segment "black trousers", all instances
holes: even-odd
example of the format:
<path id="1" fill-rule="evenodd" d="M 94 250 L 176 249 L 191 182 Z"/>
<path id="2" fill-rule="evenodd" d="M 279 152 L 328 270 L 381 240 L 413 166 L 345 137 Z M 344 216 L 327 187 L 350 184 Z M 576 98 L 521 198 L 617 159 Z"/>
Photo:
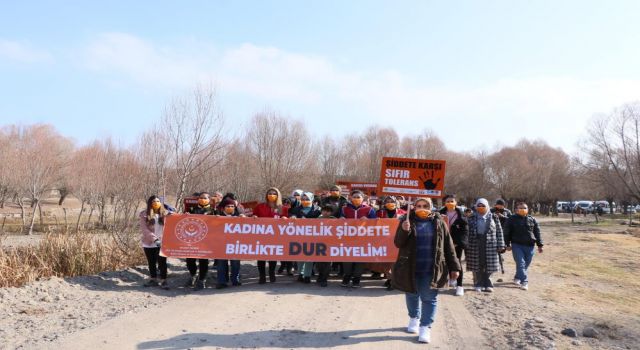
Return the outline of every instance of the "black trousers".
<path id="1" fill-rule="evenodd" d="M 318 272 L 318 276 L 317 281 L 320 282 L 327 282 L 331 268 L 331 262 L 317 262 L 316 265 Z"/>
<path id="2" fill-rule="evenodd" d="M 200 280 L 205 280 L 207 276 L 209 260 L 205 259 L 187 258 L 186 261 L 187 267 L 191 276 L 195 276 L 198 271 Z M 196 266 L 196 260 L 198 260 L 198 266 Z"/>
<path id="3" fill-rule="evenodd" d="M 461 269 L 459 272 L 459 276 L 457 280 L 457 284 L 458 286 L 462 286 L 463 280 L 463 272 L 464 268 L 462 266 L 462 257 L 464 250 L 464 248 L 459 246 L 456 246 L 455 249 L 456 255 L 461 265 Z"/>
<path id="4" fill-rule="evenodd" d="M 257 261 L 257 265 L 260 276 L 261 277 L 266 277 L 266 261 Z M 277 264 L 277 261 L 269 261 L 269 276 L 274 276 Z"/>
<path id="5" fill-rule="evenodd" d="M 153 278 L 157 278 L 158 276 L 157 270 L 160 269 L 160 279 L 167 279 L 167 258 L 159 255 L 160 250 L 159 246 L 155 248 L 144 248 L 145 255 L 147 259 L 149 269 L 150 277 Z"/>

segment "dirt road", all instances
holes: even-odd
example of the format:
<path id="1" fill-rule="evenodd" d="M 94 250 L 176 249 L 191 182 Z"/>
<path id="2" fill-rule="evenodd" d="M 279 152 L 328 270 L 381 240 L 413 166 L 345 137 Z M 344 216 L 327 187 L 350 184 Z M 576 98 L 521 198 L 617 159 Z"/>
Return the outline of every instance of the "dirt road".
<path id="1" fill-rule="evenodd" d="M 424 348 L 424 344 L 417 343 L 417 336 L 404 333 L 407 320 L 403 294 L 396 292 L 389 292 L 379 287 L 381 281 L 367 281 L 364 288 L 356 290 L 342 288 L 334 284 L 325 289 L 312 285 L 303 285 L 283 276 L 278 283 L 265 285 L 250 284 L 221 291 L 212 289 L 175 298 L 158 307 L 117 317 L 94 328 L 72 334 L 57 343 L 47 344 L 49 348 L 79 349 L 165 349 L 208 348 L 320 348 L 401 349 Z M 456 349 L 481 348 L 484 343 L 482 332 L 464 306 L 461 298 L 456 298 L 447 292 L 440 295 L 437 318 L 432 337 L 431 349 Z"/>

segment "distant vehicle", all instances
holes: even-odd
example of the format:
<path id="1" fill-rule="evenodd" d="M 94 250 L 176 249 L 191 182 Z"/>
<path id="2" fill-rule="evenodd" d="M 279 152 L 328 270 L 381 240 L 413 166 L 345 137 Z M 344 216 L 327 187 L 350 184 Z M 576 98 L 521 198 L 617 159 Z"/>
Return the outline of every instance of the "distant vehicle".
<path id="1" fill-rule="evenodd" d="M 594 203 L 594 207 L 593 209 L 600 214 L 610 214 L 612 211 L 608 201 L 600 200 L 601 201 L 597 201 Z M 613 202 L 614 207 L 615 206 L 615 202 Z"/>
<path id="2" fill-rule="evenodd" d="M 592 201 L 586 201 L 580 200 L 582 201 L 577 201 L 572 208 L 574 212 L 579 212 L 584 213 L 584 212 L 588 213 L 592 213 L 594 209 Z"/>
<path id="3" fill-rule="evenodd" d="M 563 201 L 560 201 L 556 202 L 556 208 L 559 214 L 560 213 L 569 213 L 571 210 L 572 206 L 571 202 Z"/>
<path id="4" fill-rule="evenodd" d="M 628 207 L 627 205 L 627 211 L 625 212 L 633 214 L 637 213 L 636 207 L 634 206 L 629 205 Z"/>

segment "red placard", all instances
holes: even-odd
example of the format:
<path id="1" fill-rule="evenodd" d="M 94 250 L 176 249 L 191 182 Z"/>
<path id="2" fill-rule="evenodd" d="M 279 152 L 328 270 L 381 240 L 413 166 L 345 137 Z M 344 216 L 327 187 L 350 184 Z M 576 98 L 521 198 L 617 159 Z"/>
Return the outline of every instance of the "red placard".
<path id="1" fill-rule="evenodd" d="M 380 180 L 378 184 L 378 194 L 395 195 L 403 195 L 423 197 L 434 197 L 438 198 L 443 196 L 446 162 L 443 160 L 430 160 L 388 157 L 384 157 L 382 161 Z"/>

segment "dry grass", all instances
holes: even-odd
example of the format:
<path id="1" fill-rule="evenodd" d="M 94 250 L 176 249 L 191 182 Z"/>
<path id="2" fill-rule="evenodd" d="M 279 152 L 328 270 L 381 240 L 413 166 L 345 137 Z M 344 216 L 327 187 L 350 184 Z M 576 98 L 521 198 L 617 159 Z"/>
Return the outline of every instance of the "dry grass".
<path id="1" fill-rule="evenodd" d="M 31 246 L 7 249 L 0 249 L 0 287 L 18 287 L 37 279 L 55 276 L 60 277 L 68 277 L 95 274 L 100 272 L 120 269 L 145 262 L 143 251 L 132 234 L 113 236 L 106 236 L 82 233 L 71 235 L 47 234 L 37 246 Z"/>

